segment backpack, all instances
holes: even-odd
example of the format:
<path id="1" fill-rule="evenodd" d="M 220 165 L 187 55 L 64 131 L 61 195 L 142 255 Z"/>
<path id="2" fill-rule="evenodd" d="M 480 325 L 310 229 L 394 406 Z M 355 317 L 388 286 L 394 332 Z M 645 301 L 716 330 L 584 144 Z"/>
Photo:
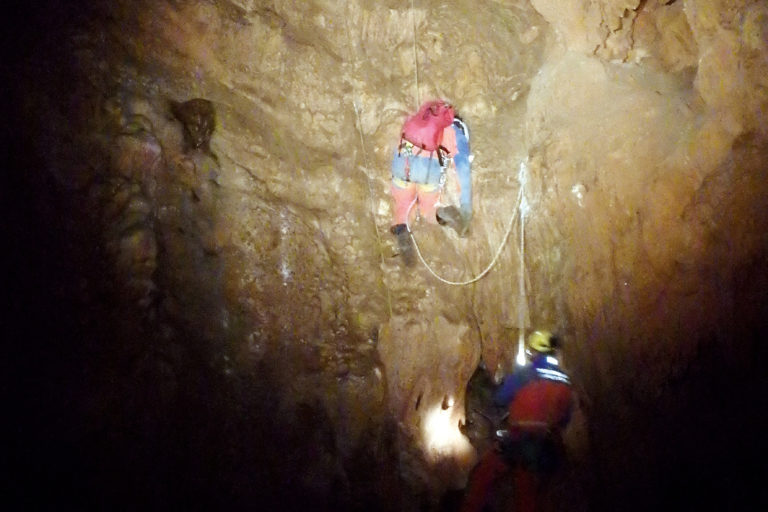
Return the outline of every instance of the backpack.
<path id="1" fill-rule="evenodd" d="M 440 149 L 444 129 L 452 124 L 454 119 L 454 110 L 451 105 L 441 100 L 427 101 L 419 108 L 418 112 L 408 117 L 403 126 L 401 138 L 401 147 L 403 139 L 424 150 L 432 152 Z M 437 156 L 441 156 L 439 150 Z"/>

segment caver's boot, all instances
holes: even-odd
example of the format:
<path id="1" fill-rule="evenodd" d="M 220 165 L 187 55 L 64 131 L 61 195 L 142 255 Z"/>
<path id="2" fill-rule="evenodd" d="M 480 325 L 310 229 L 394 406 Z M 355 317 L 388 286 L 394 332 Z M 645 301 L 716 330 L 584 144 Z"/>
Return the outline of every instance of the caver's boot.
<path id="1" fill-rule="evenodd" d="M 414 248 L 406 224 L 399 224 L 391 226 L 391 232 L 396 236 L 399 250 L 403 258 L 403 262 L 407 267 L 411 267 L 415 263 L 414 254 Z"/>
<path id="2" fill-rule="evenodd" d="M 438 207 L 436 211 L 436 217 L 439 224 L 448 226 L 454 229 L 460 237 L 464 237 L 468 235 L 469 222 L 464 219 L 459 210 L 459 209 L 452 205 L 442 207 Z"/>

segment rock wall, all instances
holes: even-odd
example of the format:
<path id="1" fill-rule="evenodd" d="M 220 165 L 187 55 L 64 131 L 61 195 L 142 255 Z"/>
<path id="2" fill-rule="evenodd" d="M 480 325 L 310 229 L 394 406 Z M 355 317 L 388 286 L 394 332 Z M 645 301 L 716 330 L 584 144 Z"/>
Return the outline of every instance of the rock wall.
<path id="1" fill-rule="evenodd" d="M 765 190 L 768 12 L 762 2 L 592 0 L 512 2 L 400 2 L 118 1 L 77 9 L 54 2 L 28 11 L 20 54 L 13 67 L 20 142 L 8 213 L 26 219 L 9 230 L 21 243 L 8 262 L 22 269 L 10 289 L 23 297 L 13 311 L 29 342 L 10 375 L 45 404 L 19 398 L 23 410 L 37 410 L 12 457 L 20 475 L 14 492 L 25 497 L 24 484 L 37 479 L 57 490 L 49 498 L 84 506 L 202 504 L 207 507 L 420 510 L 451 509 L 445 497 L 462 488 L 483 441 L 465 437 L 473 418 L 464 389 L 481 361 L 495 378 L 512 367 L 520 329 L 546 328 L 560 332 L 580 403 L 567 438 L 571 462 L 548 496 L 553 510 L 612 510 L 686 503 L 692 493 L 703 504 L 730 497 L 716 470 L 728 462 L 731 427 L 722 429 L 721 413 L 744 425 L 743 444 L 757 439 L 766 422 L 747 398 L 731 399 L 739 388 L 767 390 L 755 368 L 766 351 L 758 344 L 765 321 Z M 405 115 L 431 96 L 448 98 L 471 127 L 475 213 L 469 238 L 419 220 L 413 230 L 425 262 L 447 281 L 466 281 L 481 273 L 499 250 L 498 261 L 485 278 L 463 287 L 444 283 L 422 266 L 404 267 L 390 232 L 389 162 Z M 522 253 L 517 199 L 522 191 L 527 209 Z M 65 460 L 77 470 L 59 481 L 54 477 Z M 744 471 L 737 489 L 749 489 L 755 477 Z M 177 105 L 203 98 L 186 116 Z M 735 458 L 741 468 L 757 461 L 747 454 Z M 675 487 L 667 482 L 680 473 L 688 483 Z M 682 455 L 674 465 L 665 456 L 674 448 Z M 46 452 L 54 462 L 49 469 L 38 467 Z M 201 145 L 190 132 L 210 134 Z"/>
<path id="2" fill-rule="evenodd" d="M 761 3 L 675 2 L 642 2 L 632 11 L 620 2 L 574 4 L 573 11 L 554 11 L 551 4 L 533 2 L 557 32 L 556 42 L 530 88 L 526 118 L 542 200 L 530 223 L 537 306 L 531 308 L 567 322 L 577 346 L 568 359 L 582 386 L 582 406 L 588 417 L 593 452 L 603 453 L 589 471 L 609 489 L 594 506 L 639 509 L 656 506 L 728 503 L 732 492 L 716 474 L 724 466 L 744 468 L 757 463 L 749 457 L 733 456 L 727 439 L 739 436 L 724 417 L 736 416 L 754 441 L 765 416 L 734 398 L 740 386 L 765 390 L 765 381 L 754 370 L 764 352 L 757 348 L 763 327 L 754 298 L 762 294 L 763 272 L 753 265 L 765 257 L 764 227 L 757 212 L 765 207 L 759 157 L 765 150 L 764 126 L 752 120 L 763 115 L 766 103 L 764 86 L 765 60 L 756 57 L 765 41 L 765 8 Z M 625 482 L 613 487 L 614 471 L 627 471 L 627 456 L 636 461 Z M 688 482 L 680 487 L 668 484 L 683 474 Z M 601 23 L 588 22 L 596 11 L 603 12 Z M 603 26 L 617 26 L 605 40 Z M 615 20 L 620 12 L 633 29 Z"/>

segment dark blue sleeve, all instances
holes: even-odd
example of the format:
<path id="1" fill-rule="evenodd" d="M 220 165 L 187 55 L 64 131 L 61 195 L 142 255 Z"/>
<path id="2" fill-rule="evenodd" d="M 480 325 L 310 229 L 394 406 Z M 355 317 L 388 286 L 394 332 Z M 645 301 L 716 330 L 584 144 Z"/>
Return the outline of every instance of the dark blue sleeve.
<path id="1" fill-rule="evenodd" d="M 494 403 L 498 406 L 506 406 L 512 401 L 521 388 L 525 386 L 532 379 L 535 372 L 531 366 L 526 366 L 518 370 L 504 379 L 504 380 L 494 395 Z"/>
<path id="2" fill-rule="evenodd" d="M 454 124 L 452 127 L 455 133 L 456 138 L 457 152 L 453 159 L 455 164 L 459 184 L 461 189 L 460 194 L 460 207 L 464 215 L 471 218 L 472 214 L 472 194 L 471 171 L 471 165 L 469 160 L 470 152 L 469 141 L 463 130 Z"/>

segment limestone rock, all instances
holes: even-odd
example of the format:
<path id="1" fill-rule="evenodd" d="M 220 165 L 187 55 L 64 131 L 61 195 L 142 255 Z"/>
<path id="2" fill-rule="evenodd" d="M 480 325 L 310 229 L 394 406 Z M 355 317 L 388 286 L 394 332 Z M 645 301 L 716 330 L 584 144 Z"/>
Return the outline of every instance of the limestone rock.
<path id="1" fill-rule="evenodd" d="M 8 195 L 10 238 L 35 257 L 8 252 L 15 275 L 10 293 L 26 306 L 43 297 L 45 312 L 21 318 L 30 339 L 18 379 L 56 407 L 53 414 L 26 403 L 41 436 L 12 442 L 22 475 L 40 486 L 76 474 L 61 485 L 89 491 L 70 508 L 126 506 L 142 510 L 187 504 L 209 509 L 438 510 L 463 484 L 484 443 L 476 412 L 466 386 L 481 364 L 494 382 L 513 368 L 520 335 L 535 327 L 559 332 L 580 401 L 566 439 L 572 458 L 548 496 L 553 510 L 695 508 L 714 503 L 726 509 L 761 486 L 749 468 L 766 429 L 764 379 L 766 259 L 768 60 L 768 11 L 763 2 L 715 0 L 419 1 L 115 1 L 77 9 L 56 1 L 32 8 L 42 31 L 25 30 L 10 80 L 21 122 L 7 122 L 8 132 L 25 137 Z M 402 266 L 392 226 L 389 166 L 403 120 L 421 101 L 435 96 L 451 101 L 472 130 L 474 215 L 467 238 L 420 218 L 412 226 L 418 249 L 413 267 Z M 51 470 L 39 469 L 26 447 L 52 454 Z M 48 374 L 34 366 L 40 359 L 59 362 Z M 723 466 L 734 472 L 727 487 L 720 478 Z"/>

